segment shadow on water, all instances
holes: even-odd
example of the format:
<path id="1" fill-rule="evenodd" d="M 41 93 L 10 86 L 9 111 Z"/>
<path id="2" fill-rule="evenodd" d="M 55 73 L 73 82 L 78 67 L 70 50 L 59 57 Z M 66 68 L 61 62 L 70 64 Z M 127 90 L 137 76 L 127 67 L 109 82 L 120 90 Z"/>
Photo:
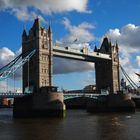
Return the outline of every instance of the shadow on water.
<path id="1" fill-rule="evenodd" d="M 88 113 L 84 110 L 68 110 L 65 118 L 40 118 L 18 119 L 14 119 L 12 116 L 12 109 L 0 109 L 0 140 L 94 140 L 92 139 L 99 140 L 121 140 L 125 139 L 130 140 L 135 139 L 135 140 L 139 139 L 140 135 L 139 131 L 140 129 L 139 120 L 140 116 L 140 112 L 138 111 L 135 113 L 110 113 L 90 114 Z"/>

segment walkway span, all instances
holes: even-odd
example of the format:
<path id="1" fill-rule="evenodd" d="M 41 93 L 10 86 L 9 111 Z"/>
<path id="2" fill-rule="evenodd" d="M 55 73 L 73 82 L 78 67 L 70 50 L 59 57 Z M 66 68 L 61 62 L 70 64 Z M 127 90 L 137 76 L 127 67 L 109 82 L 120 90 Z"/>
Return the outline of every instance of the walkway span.
<path id="1" fill-rule="evenodd" d="M 87 51 L 83 52 L 85 51 L 70 48 L 66 48 L 57 46 L 54 46 L 53 49 L 53 56 L 58 57 L 70 59 L 84 61 L 89 62 L 93 62 L 107 60 L 111 60 L 111 59 L 110 55 L 97 52 L 91 52 Z"/>

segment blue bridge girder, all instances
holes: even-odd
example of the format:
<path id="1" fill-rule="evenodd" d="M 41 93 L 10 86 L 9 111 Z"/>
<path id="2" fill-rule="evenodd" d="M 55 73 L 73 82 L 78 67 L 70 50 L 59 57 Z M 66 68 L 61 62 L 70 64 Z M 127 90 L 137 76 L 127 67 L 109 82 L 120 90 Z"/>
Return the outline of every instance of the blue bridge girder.
<path id="1" fill-rule="evenodd" d="M 64 100 L 77 98 L 82 97 L 92 98 L 97 99 L 99 96 L 104 95 L 105 95 L 105 96 L 109 94 L 100 94 L 86 93 L 64 93 Z"/>
<path id="2" fill-rule="evenodd" d="M 6 92 L 1 92 L 0 94 L 0 98 L 13 98 L 26 96 L 24 94 L 20 93 L 9 92 L 5 93 Z"/>
<path id="3" fill-rule="evenodd" d="M 34 50 L 30 52 L 29 53 L 21 54 L 18 56 L 12 61 L 8 64 L 2 68 L 0 70 L 0 81 L 7 79 L 9 77 L 22 66 L 28 61 L 29 61 L 30 58 L 34 55 L 36 50 Z"/>

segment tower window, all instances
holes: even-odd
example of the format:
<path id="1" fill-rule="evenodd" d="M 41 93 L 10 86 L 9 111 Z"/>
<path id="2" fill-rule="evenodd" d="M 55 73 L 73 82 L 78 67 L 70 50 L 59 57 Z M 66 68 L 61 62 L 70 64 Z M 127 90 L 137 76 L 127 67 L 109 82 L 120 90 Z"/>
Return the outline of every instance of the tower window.
<path id="1" fill-rule="evenodd" d="M 41 29 L 41 36 L 43 36 L 43 29 Z"/>
<path id="2" fill-rule="evenodd" d="M 34 29 L 33 34 L 35 38 L 36 35 L 36 31 Z"/>

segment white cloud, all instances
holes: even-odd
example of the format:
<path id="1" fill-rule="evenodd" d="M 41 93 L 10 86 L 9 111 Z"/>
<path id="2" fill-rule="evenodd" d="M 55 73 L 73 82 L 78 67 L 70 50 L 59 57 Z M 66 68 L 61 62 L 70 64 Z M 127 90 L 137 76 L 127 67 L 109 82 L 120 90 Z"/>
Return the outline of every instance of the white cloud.
<path id="1" fill-rule="evenodd" d="M 67 42 L 74 43 L 74 40 L 77 39 L 77 42 L 80 43 L 86 43 L 94 40 L 95 38 L 95 37 L 89 30 L 96 28 L 95 27 L 95 26 L 89 23 L 85 22 L 82 23 L 77 26 L 73 25 L 71 25 L 71 23 L 69 19 L 68 18 L 64 18 L 62 22 L 67 30 L 68 30 L 68 35 L 66 35 L 63 39 L 62 38 L 63 42 Z"/>
<path id="2" fill-rule="evenodd" d="M 136 56 L 136 61 L 138 66 L 140 67 L 140 56 Z"/>
<path id="3" fill-rule="evenodd" d="M 33 15 L 32 11 L 31 13 L 30 10 L 31 8 L 35 11 L 37 12 L 38 11 L 44 14 L 58 13 L 67 12 L 73 11 L 82 12 L 90 13 L 92 11 L 88 11 L 87 8 L 88 0 L 55 0 L 57 1 L 49 0 L 16 0 L 1 0 L 0 2 L 0 6 L 1 10 L 7 10 L 14 14 L 18 19 L 25 20 L 29 20 Z"/>
<path id="4" fill-rule="evenodd" d="M 111 29 L 106 33 L 106 37 L 107 36 L 112 39 L 110 40 L 114 42 L 117 40 L 119 44 L 121 50 L 122 49 L 127 49 L 127 51 L 132 52 L 136 52 L 140 50 L 140 26 L 137 26 L 133 24 L 128 24 L 126 25 L 120 29 Z"/>
<path id="5" fill-rule="evenodd" d="M 126 25 L 120 29 L 110 29 L 105 35 L 106 37 L 107 35 L 110 40 L 111 38 L 111 42 L 115 43 L 117 41 L 119 46 L 120 54 L 120 63 L 130 77 L 134 82 L 138 84 L 139 79 L 135 72 L 140 73 L 140 69 L 135 65 L 133 63 L 135 60 L 137 63 L 139 67 L 140 65 L 140 58 L 138 55 L 134 61 L 135 57 L 134 57 L 140 50 L 140 26 L 137 26 L 133 24 L 128 24 Z M 132 60 L 133 58 L 133 61 Z"/>
<path id="6" fill-rule="evenodd" d="M 41 18 L 40 19 L 43 23 L 47 23 L 47 21 L 42 17 L 44 16 L 39 15 L 33 11 L 29 12 L 31 11 L 29 11 L 25 8 L 17 9 L 19 8 L 14 8 L 10 10 L 7 10 L 12 14 L 18 18 L 16 19 L 18 19 L 22 21 L 28 21 L 26 20 L 31 21 L 33 20 L 37 17 Z"/>
<path id="7" fill-rule="evenodd" d="M 9 49 L 5 47 L 3 48 L 1 48 L 0 51 L 0 67 L 1 67 L 7 63 L 11 61 L 9 60 L 12 60 L 14 58 L 15 54 Z"/>

